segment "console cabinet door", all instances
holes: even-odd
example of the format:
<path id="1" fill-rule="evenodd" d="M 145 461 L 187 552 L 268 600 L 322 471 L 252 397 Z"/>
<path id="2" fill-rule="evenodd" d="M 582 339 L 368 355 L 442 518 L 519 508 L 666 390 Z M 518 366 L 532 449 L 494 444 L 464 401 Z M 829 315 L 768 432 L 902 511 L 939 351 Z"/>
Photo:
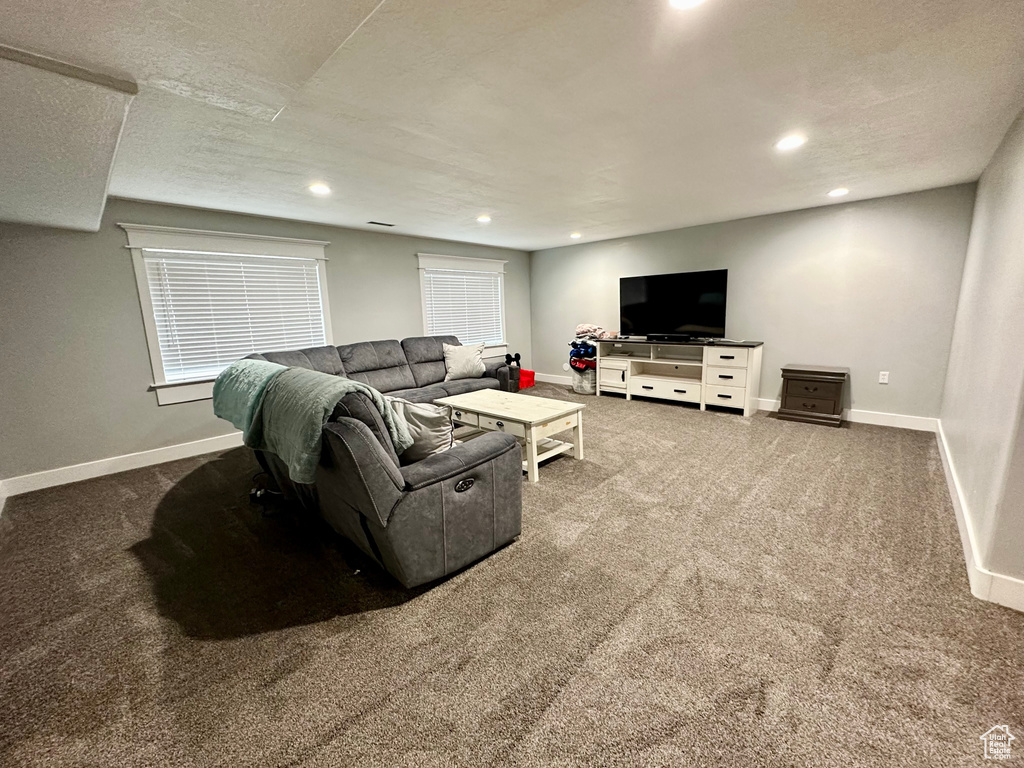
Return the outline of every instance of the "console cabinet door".
<path id="1" fill-rule="evenodd" d="M 625 389 L 626 383 L 625 384 L 626 372 L 624 369 L 618 369 L 601 366 L 600 371 L 600 386 L 612 388 L 615 387 Z"/>

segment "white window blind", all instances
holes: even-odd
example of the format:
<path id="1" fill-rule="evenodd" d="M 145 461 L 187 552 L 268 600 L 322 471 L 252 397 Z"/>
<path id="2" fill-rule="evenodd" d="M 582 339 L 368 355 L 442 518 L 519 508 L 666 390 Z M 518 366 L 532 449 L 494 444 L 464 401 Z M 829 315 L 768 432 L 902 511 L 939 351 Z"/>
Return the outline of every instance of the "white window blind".
<path id="1" fill-rule="evenodd" d="M 432 269 L 422 269 L 422 279 L 425 323 L 427 335 L 454 335 L 464 344 L 484 343 L 489 346 L 505 344 L 504 333 L 502 290 L 502 273 L 491 271 Z"/>
<path id="2" fill-rule="evenodd" d="M 234 361 L 256 351 L 297 349 L 327 344 L 318 263 L 315 259 L 244 255 L 214 254 L 142 249 L 165 383 L 176 383 L 213 378 Z"/>

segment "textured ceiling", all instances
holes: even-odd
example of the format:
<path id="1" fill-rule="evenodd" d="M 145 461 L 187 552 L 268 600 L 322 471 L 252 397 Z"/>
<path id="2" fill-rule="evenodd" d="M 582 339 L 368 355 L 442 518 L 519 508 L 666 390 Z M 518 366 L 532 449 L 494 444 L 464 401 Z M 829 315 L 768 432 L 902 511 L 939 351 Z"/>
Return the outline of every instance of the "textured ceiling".
<path id="1" fill-rule="evenodd" d="M 111 195 L 359 227 L 371 220 L 394 222 L 399 232 L 531 249 L 566 244 L 572 230 L 592 240 L 831 203 L 824 193 L 838 185 L 851 188 L 850 201 L 976 179 L 1024 101 L 1024 3 L 1019 0 L 772 0 L 709 0 L 694 10 L 675 10 L 664 0 L 472 0 L 367 2 L 244 0 L 8 0 L 0 41 L 140 82 L 111 175 Z M 780 155 L 771 147 L 778 137 L 796 129 L 810 136 L 803 149 Z M 323 180 L 335 190 L 329 198 L 315 198 L 305 188 Z M 474 221 L 481 212 L 493 216 L 489 226 Z"/>
<path id="2" fill-rule="evenodd" d="M 86 72 L 71 76 L 5 57 L 15 52 L 0 49 L 0 92 L 3 96 L 0 122 L 0 221 L 90 230 L 98 229 L 105 203 L 108 179 L 127 111 L 132 95 L 116 88 L 80 79 Z M 35 57 L 23 57 L 31 62 Z"/>

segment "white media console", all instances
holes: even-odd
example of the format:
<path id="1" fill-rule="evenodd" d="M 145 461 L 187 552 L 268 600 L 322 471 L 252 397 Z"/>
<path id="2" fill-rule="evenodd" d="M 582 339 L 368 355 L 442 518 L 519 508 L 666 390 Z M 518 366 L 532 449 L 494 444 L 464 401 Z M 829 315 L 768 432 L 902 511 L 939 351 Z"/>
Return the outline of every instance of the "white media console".
<path id="1" fill-rule="evenodd" d="M 628 400 L 636 396 L 699 404 L 701 410 L 710 405 L 741 409 L 744 416 L 751 416 L 757 409 L 763 342 L 658 342 L 609 339 L 594 342 L 598 350 L 597 369 L 597 395 L 609 393 L 624 394 Z"/>

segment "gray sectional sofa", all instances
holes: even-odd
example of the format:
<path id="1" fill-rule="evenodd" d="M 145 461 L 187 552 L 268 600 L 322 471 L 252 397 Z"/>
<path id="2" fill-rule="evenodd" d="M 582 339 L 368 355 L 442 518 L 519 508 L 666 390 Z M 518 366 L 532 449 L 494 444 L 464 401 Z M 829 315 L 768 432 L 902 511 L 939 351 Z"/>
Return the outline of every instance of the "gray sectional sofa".
<path id="1" fill-rule="evenodd" d="M 286 466 L 273 454 L 256 451 L 257 458 L 286 498 L 318 511 L 332 527 L 359 547 L 408 588 L 446 576 L 510 543 L 521 532 L 521 451 L 514 437 L 500 432 L 489 433 L 418 462 L 404 466 L 395 452 L 379 413 L 365 395 L 354 393 L 343 398 L 324 428 L 321 459 L 314 485 L 297 485 L 289 479 Z M 509 389 L 509 370 L 504 363 L 488 365 L 484 377 L 446 382 L 442 344 L 460 344 L 455 337 L 443 336 L 367 342 L 284 352 L 269 352 L 249 356 L 289 366 L 303 367 L 360 381 L 386 394 L 417 402 L 430 402 L 441 397 L 487 388 Z"/>

